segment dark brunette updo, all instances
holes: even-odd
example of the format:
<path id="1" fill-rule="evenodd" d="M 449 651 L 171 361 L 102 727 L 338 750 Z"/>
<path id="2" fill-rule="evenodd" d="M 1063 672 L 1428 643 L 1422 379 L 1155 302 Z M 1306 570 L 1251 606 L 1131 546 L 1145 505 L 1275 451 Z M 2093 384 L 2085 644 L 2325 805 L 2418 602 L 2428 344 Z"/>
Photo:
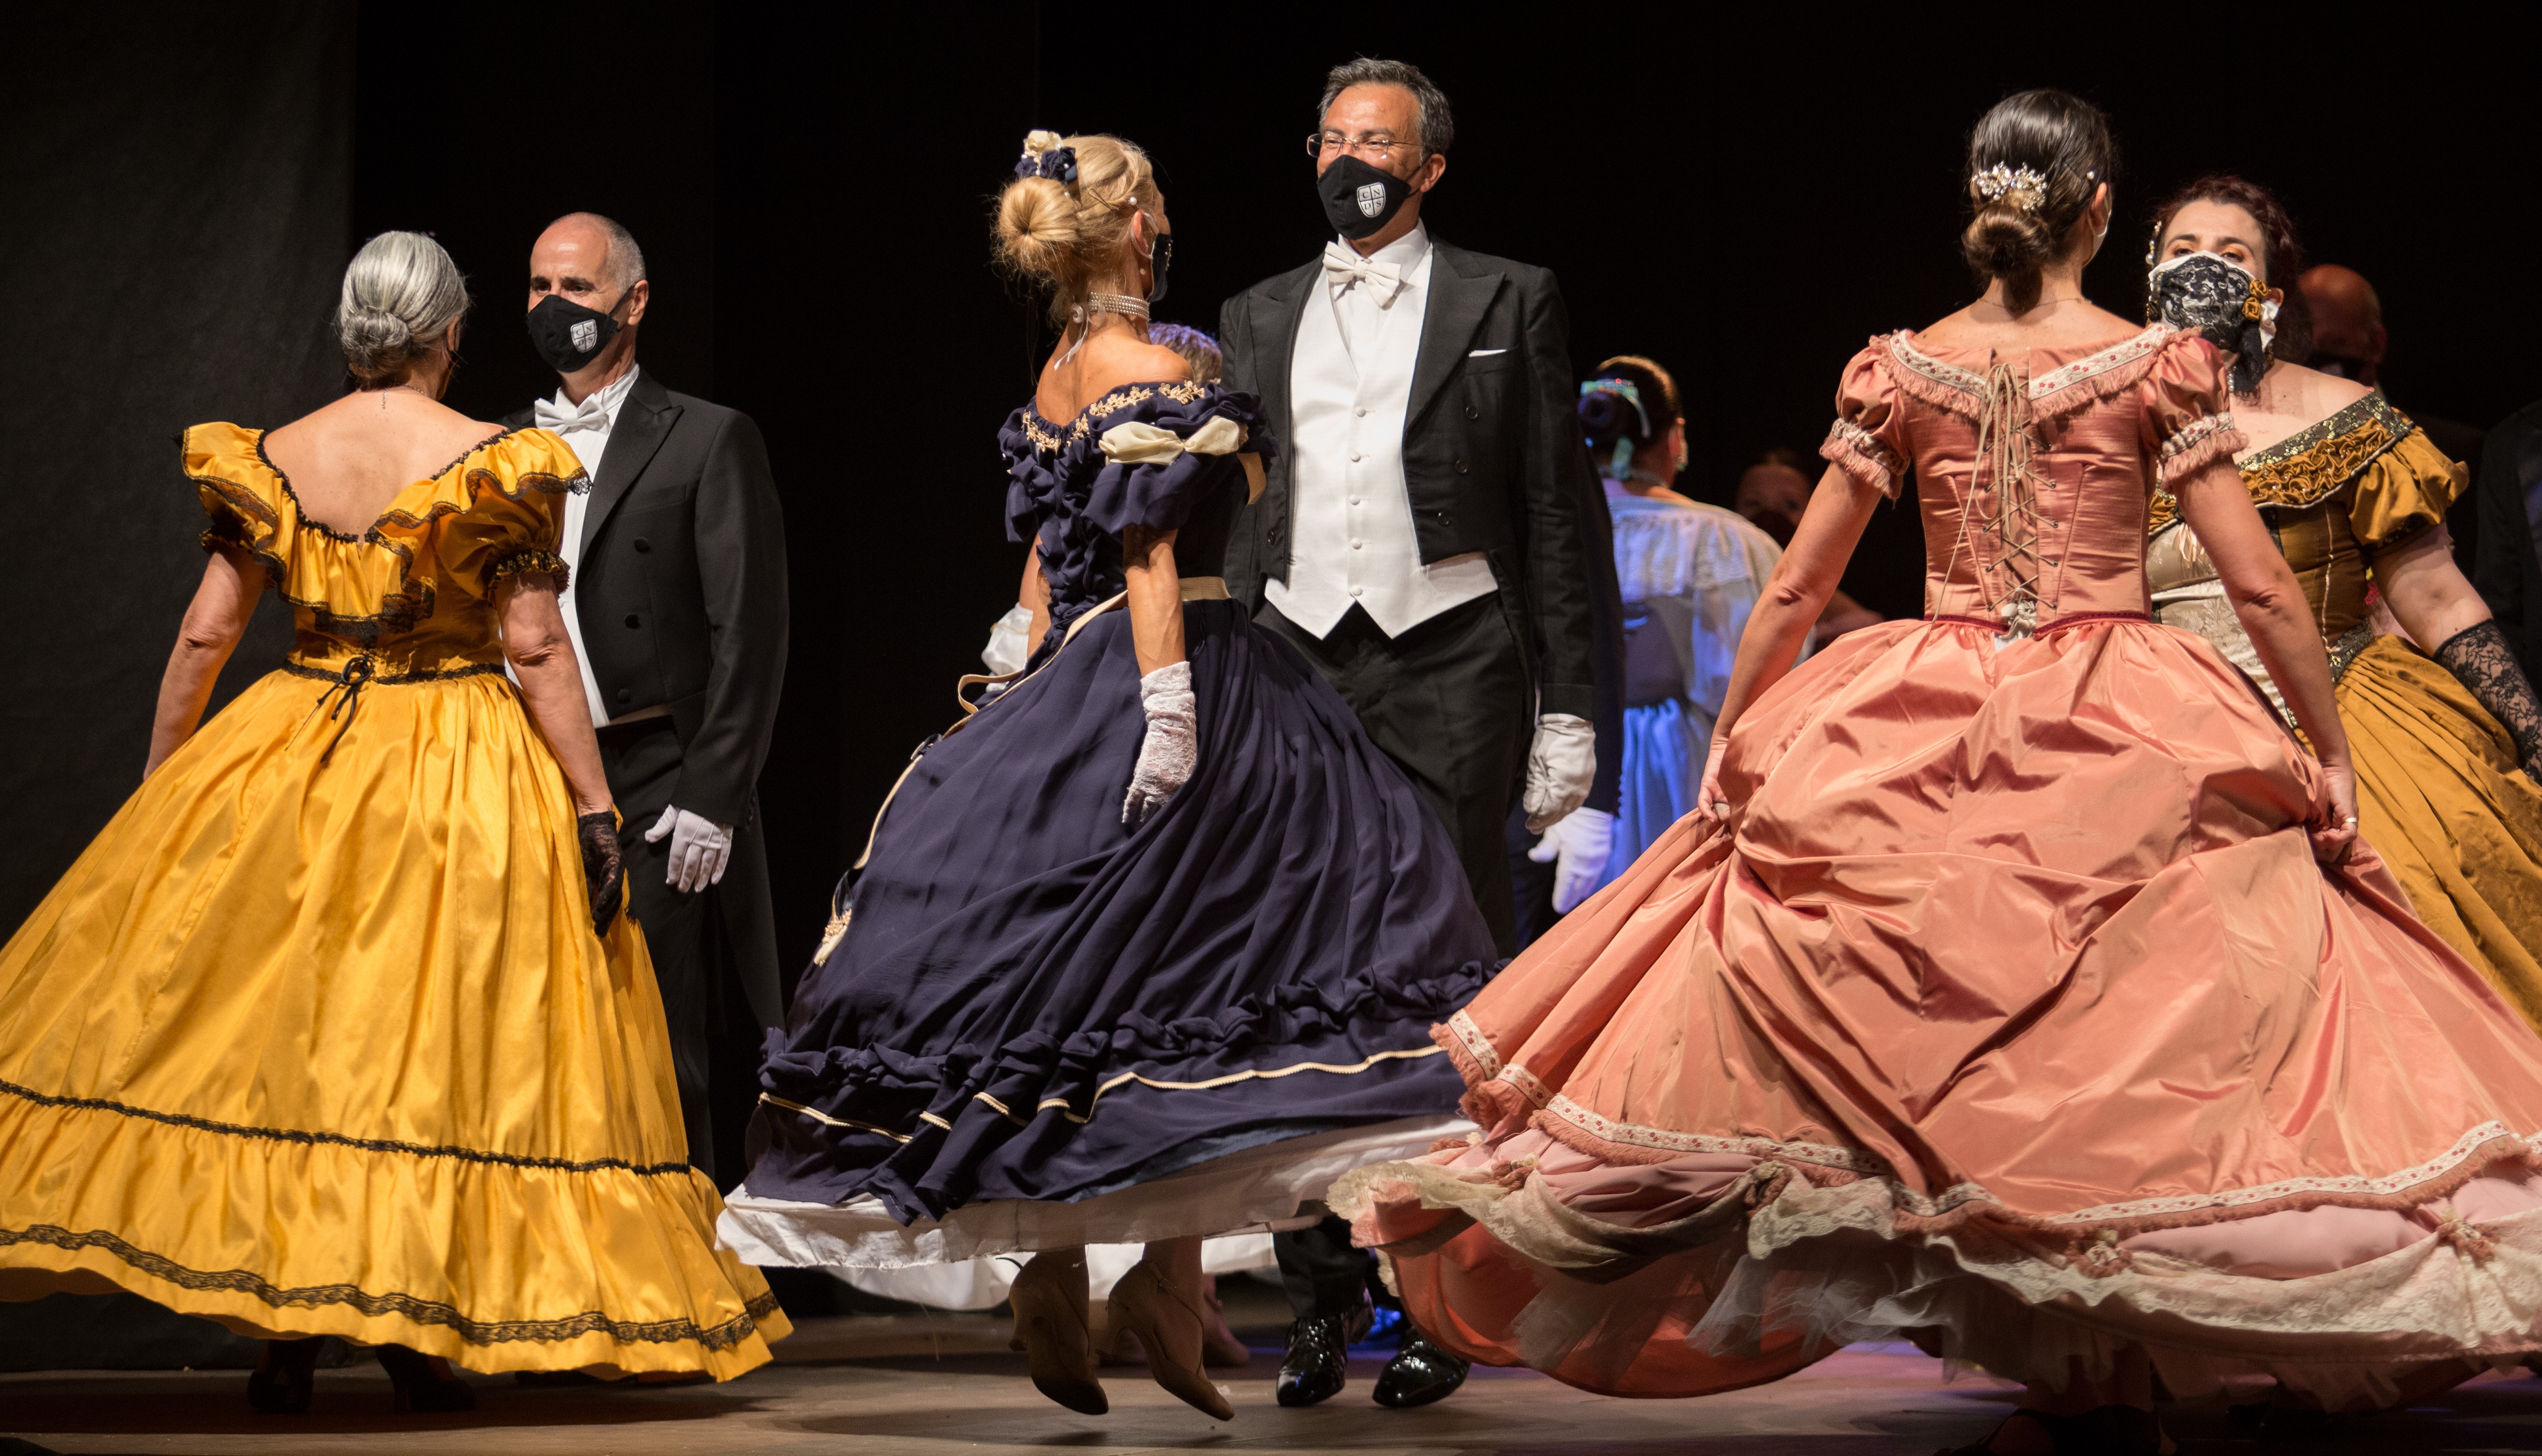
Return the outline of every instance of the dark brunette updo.
<path id="1" fill-rule="evenodd" d="M 2194 202 L 2206 201 L 2238 207 L 2250 214 L 2260 229 L 2265 285 L 2285 291 L 2269 355 L 2298 365 L 2310 358 L 2313 320 L 2297 284 L 2303 265 L 2303 254 L 2291 218 L 2278 198 L 2266 187 L 2233 174 L 2209 174 L 2175 192 L 2157 208 L 2148 247 L 2147 268 L 2160 261 L 2163 242 L 2179 212 Z M 2154 318 L 2149 291 L 2147 318 Z"/>
<path id="2" fill-rule="evenodd" d="M 1966 187 L 1976 210 L 1961 239 L 1965 258 L 1981 280 L 2001 280 L 2004 306 L 2014 315 L 2026 314 L 2040 300 L 2043 267 L 2062 255 L 2073 228 L 2088 207 L 2098 186 L 2113 180 L 2117 154 L 2105 114 L 2089 103 L 2063 91 L 2041 89 L 2014 94 L 1993 106 L 1974 128 L 1969 144 Z M 2026 169 L 2040 181 L 1987 197 L 1980 181 L 1998 166 L 2016 176 Z"/>
<path id="3" fill-rule="evenodd" d="M 1639 406 L 1618 393 L 1585 387 L 1577 405 L 1577 417 L 1592 455 L 1602 473 L 1615 473 L 1615 467 L 1665 435 L 1681 416 L 1681 405 L 1673 378 L 1653 360 L 1640 356 L 1615 356 L 1600 366 L 1593 381 L 1617 380 L 1631 384 L 1639 399 Z M 1620 456 L 1616 450 L 1619 443 L 1626 447 Z"/>

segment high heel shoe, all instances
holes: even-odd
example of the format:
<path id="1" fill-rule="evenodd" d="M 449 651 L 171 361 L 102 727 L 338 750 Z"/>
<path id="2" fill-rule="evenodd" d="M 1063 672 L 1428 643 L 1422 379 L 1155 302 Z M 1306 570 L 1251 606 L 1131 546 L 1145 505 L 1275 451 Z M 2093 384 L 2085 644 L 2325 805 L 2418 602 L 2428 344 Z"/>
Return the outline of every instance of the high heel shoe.
<path id="1" fill-rule="evenodd" d="M 1109 1307 L 1113 1318 L 1133 1330 L 1147 1353 L 1151 1374 L 1161 1387 L 1189 1405 L 1221 1420 L 1231 1420 L 1234 1413 L 1222 1392 L 1201 1370 L 1205 1317 L 1199 1305 L 1169 1286 L 1152 1265 L 1143 1261 L 1121 1277 L 1111 1292 Z"/>
<path id="2" fill-rule="evenodd" d="M 389 1345 L 376 1347 L 376 1357 L 393 1382 L 393 1410 L 399 1414 L 418 1414 L 463 1412 L 475 1409 L 473 1387 L 449 1373 L 446 1362 L 402 1346 Z"/>
<path id="3" fill-rule="evenodd" d="M 266 1341 L 248 1383 L 248 1396 L 252 1409 L 264 1414 L 305 1414 L 310 1404 L 314 1383 L 314 1370 L 324 1337 L 312 1337 L 298 1340 Z"/>
<path id="4" fill-rule="evenodd" d="M 1082 1415 L 1100 1416 L 1108 1413 L 1108 1400 L 1094 1374 L 1094 1361 L 1087 1304 L 1082 1274 L 1071 1288 L 1056 1274 L 1060 1262 L 1044 1257 L 1027 1264 L 1010 1286 L 1009 1297 L 1014 1320 L 1010 1348 L 1028 1353 L 1033 1384 L 1048 1399 Z"/>

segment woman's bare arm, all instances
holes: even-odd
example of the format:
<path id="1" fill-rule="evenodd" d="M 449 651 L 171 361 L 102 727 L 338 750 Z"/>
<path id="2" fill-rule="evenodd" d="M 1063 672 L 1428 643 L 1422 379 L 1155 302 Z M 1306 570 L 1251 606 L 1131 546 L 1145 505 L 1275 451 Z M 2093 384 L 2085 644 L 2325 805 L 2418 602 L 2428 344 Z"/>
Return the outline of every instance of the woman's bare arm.
<path id="1" fill-rule="evenodd" d="M 224 550 L 210 551 L 198 588 L 183 619 L 176 645 L 163 676 L 144 774 L 146 780 L 194 731 L 220 672 L 248 626 L 266 580 L 262 565 Z"/>
<path id="2" fill-rule="evenodd" d="M 564 623 L 555 583 L 546 576 L 526 574 L 511 578 L 496 590 L 504 649 L 518 680 L 528 713 L 561 767 L 578 816 L 603 812 L 613 807 L 573 645 Z"/>
<path id="3" fill-rule="evenodd" d="M 1127 602 L 1139 669 L 1143 677 L 1159 669 L 1185 660 L 1185 641 L 1180 587 L 1172 550 L 1176 532 L 1133 527 L 1123 533 Z M 1037 621 L 1046 621 L 1046 608 L 1035 613 Z"/>
<path id="4" fill-rule="evenodd" d="M 2171 486 L 2182 515 L 2212 561 L 2244 631 L 2329 775 L 2333 824 L 2312 834 L 2316 855 L 2332 860 L 2344 858 L 2355 835 L 2355 784 L 2345 733 L 2335 705 L 2332 677 L 2318 627 L 2296 578 L 2251 501 L 2238 471 L 2229 460 L 2218 460 Z"/>
<path id="5" fill-rule="evenodd" d="M 1018 603 L 1028 609 L 1031 615 L 1026 650 L 1028 654 L 1044 640 L 1050 625 L 1048 586 L 1040 567 L 1038 542 L 1028 543 L 1026 559 L 1018 592 Z"/>
<path id="6" fill-rule="evenodd" d="M 2389 609 L 2414 641 L 2430 652 L 2459 633 L 2492 619 L 2492 611 L 2455 564 L 2448 531 L 2441 524 L 2393 548 L 2371 554 L 2372 574 Z"/>
<path id="7" fill-rule="evenodd" d="M 1721 744 L 1749 705 L 1788 672 L 1831 599 L 1882 494 L 1832 465 L 1826 473 L 1748 620 L 1714 730 L 1714 741 Z"/>

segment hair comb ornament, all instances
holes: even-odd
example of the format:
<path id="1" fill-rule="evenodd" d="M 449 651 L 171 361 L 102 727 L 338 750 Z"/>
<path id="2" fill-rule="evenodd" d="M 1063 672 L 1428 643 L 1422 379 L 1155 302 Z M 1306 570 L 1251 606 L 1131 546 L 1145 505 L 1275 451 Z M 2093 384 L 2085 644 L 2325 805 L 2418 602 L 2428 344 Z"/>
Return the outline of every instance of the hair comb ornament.
<path id="1" fill-rule="evenodd" d="M 2008 194 L 2026 194 L 2015 203 L 2024 213 L 2036 213 L 2044 201 L 2048 180 L 2037 171 L 2026 166 L 2011 167 L 1999 162 L 1975 174 L 1970 181 L 1975 195 L 1989 203 L 1999 201 Z"/>
<path id="2" fill-rule="evenodd" d="M 1027 134 L 1013 175 L 1018 179 L 1037 177 L 1053 180 L 1073 188 L 1078 182 L 1077 157 L 1074 149 L 1061 144 L 1060 134 L 1046 129 L 1036 129 Z"/>
<path id="3" fill-rule="evenodd" d="M 1610 376 L 1581 383 L 1580 392 L 1583 399 L 1598 395 L 1609 395 L 1624 400 L 1632 405 L 1646 436 L 1652 433 L 1648 416 L 1640 400 L 1637 385 L 1631 380 Z M 1620 434 L 1612 449 L 1609 461 L 1605 464 L 1602 473 L 1610 478 L 1626 478 L 1630 472 L 1630 464 L 1637 443 L 1631 436 Z"/>

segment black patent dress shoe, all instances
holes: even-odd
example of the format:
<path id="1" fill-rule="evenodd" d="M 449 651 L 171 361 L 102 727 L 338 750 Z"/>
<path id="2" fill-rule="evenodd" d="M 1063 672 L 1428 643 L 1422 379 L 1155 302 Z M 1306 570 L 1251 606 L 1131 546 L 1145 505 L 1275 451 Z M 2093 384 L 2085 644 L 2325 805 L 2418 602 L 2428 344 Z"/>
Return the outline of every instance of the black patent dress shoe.
<path id="1" fill-rule="evenodd" d="M 1348 1340 L 1347 1316 L 1310 1316 L 1294 1322 L 1275 1387 L 1277 1403 L 1282 1407 L 1301 1408 L 1316 1405 L 1337 1393 L 1345 1386 Z"/>
<path id="2" fill-rule="evenodd" d="M 1471 1363 L 1429 1342 L 1416 1327 L 1406 1324 L 1400 1347 L 1378 1381 L 1372 1396 L 1378 1404 L 1398 1410 L 1433 1404 L 1458 1390 L 1467 1378 Z"/>

